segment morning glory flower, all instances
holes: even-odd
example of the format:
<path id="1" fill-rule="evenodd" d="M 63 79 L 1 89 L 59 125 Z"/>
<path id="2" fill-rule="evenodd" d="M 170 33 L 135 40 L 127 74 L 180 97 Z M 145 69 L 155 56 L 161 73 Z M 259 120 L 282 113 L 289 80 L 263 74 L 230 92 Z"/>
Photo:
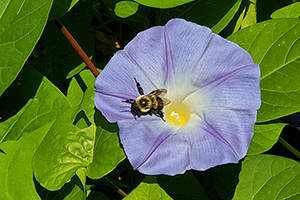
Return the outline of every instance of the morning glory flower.
<path id="1" fill-rule="evenodd" d="M 245 156 L 251 139 L 253 135 L 253 127 L 256 120 L 257 109 L 261 106 L 260 93 L 260 72 L 259 65 L 254 63 L 250 55 L 238 45 L 215 34 L 209 28 L 181 19 L 172 19 L 164 26 L 156 26 L 139 33 L 124 49 L 117 52 L 97 78 L 95 85 L 95 105 L 107 119 L 110 122 L 117 122 L 119 129 L 119 136 L 125 152 L 134 169 L 146 174 L 153 175 L 164 174 L 171 175 L 180 174 L 190 169 L 199 170 L 205 170 L 214 166 L 229 163 L 236 163 Z M 135 118 L 134 113 L 130 112 L 131 103 L 123 102 L 129 99 L 136 100 L 140 95 L 134 78 L 139 82 L 146 95 L 157 89 L 166 89 L 167 93 L 165 97 L 172 102 L 163 108 L 165 122 L 159 116 L 146 114 Z"/>

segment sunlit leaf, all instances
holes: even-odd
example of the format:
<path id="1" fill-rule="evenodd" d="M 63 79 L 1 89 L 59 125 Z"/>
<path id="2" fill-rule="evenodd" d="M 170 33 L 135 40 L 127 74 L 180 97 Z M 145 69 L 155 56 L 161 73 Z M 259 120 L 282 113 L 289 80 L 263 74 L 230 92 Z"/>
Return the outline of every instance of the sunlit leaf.
<path id="1" fill-rule="evenodd" d="M 44 126 L 48 126 L 49 122 L 51 125 L 57 118 L 57 117 L 67 109 L 71 107 L 63 94 L 51 83 L 45 78 L 44 78 L 34 98 L 27 103 L 15 116 L 9 119 L 4 122 L 0 123 L 0 141 L 11 140 L 16 140 L 25 135 L 29 134 L 34 131 Z"/>
<path id="2" fill-rule="evenodd" d="M 14 18 L 19 14 L 20 8 L 21 10 L 24 4 L 24 0 L 2 0 L 0 3 L 0 36 L 4 30 L 5 31 L 6 28 L 10 26 L 11 22 L 15 19 Z"/>
<path id="3" fill-rule="evenodd" d="M 94 76 L 91 72 L 90 70 L 85 70 L 72 79 L 68 88 L 67 94 L 67 98 L 68 98 L 73 108 L 74 107 L 78 106 L 81 103 L 83 98 L 85 94 L 84 94 L 88 87 L 93 87 L 95 81 L 95 77 Z M 90 95 L 93 97 L 94 95 L 95 94 Z M 90 103 L 94 102 L 92 101 L 93 102 L 88 102 Z"/>
<path id="4" fill-rule="evenodd" d="M 4 3 L 0 3 L 0 9 L 2 14 L 6 13 L 4 6 L 9 6 L 7 7 L 9 14 L 11 11 L 10 17 L 5 15 L 1 23 L 0 48 L 0 96 L 7 87 L 11 84 L 18 74 L 22 68 L 25 62 L 29 56 L 41 35 L 47 21 L 48 15 L 52 4 L 52 0 L 28 0 L 26 1 L 22 1 L 21 5 L 19 1 L 12 1 Z M 11 17 L 14 19 L 10 21 Z"/>
<path id="5" fill-rule="evenodd" d="M 140 185 L 124 198 L 124 200 L 147 200 L 151 199 L 160 200 L 171 200 L 172 198 L 158 185 L 156 181 L 155 176 L 147 176 L 143 182 L 139 184 Z"/>
<path id="6" fill-rule="evenodd" d="M 131 1 L 121 1 L 117 3 L 115 7 L 115 10 L 114 10 L 117 16 L 122 17 L 120 18 L 125 18 L 130 16 L 136 13 L 138 9 L 139 4 Z"/>
<path id="7" fill-rule="evenodd" d="M 24 136 L 18 141 L 7 141 L 0 144 L 0 149 L 6 154 L 0 153 L 0 180 L 0 199 L 24 199 L 24 197 L 34 200 L 40 198 L 36 190 L 35 184 L 33 178 L 32 162 L 32 158 L 37 147 L 40 143 L 49 129 L 51 124 L 49 123 L 47 127 L 43 126 L 43 127 L 34 131 L 29 135 Z"/>
<path id="8" fill-rule="evenodd" d="M 216 24 L 212 27 L 212 31 L 215 33 L 218 33 L 226 27 L 226 26 L 231 20 L 234 16 L 238 10 L 241 4 L 242 0 L 237 0 L 230 8 L 226 14 L 219 20 L 217 24 Z M 223 5 L 226 7 L 230 5 L 228 1 L 223 1 L 226 2 L 226 5 Z M 225 8 L 223 6 L 223 8 L 219 10 L 221 11 Z"/>
<path id="9" fill-rule="evenodd" d="M 96 112 L 95 118 L 96 124 L 100 124 L 97 127 L 95 146 L 95 150 L 93 162 L 88 166 L 87 170 L 87 174 L 90 178 L 94 179 L 98 179 L 104 176 L 110 172 L 126 157 L 119 143 L 119 139 L 117 135 L 118 128 L 116 124 L 112 124 L 107 121 L 99 112 Z"/>
<path id="10" fill-rule="evenodd" d="M 93 145 L 94 147 L 95 131 L 96 127 L 93 125 L 87 128 L 81 129 L 71 123 L 76 117 L 77 109 L 69 109 L 57 119 L 38 148 L 33 159 L 33 166 L 35 177 L 41 185 L 50 190 L 59 190 L 65 183 L 69 182 L 79 168 L 88 166 L 92 161 L 94 152 Z"/>
<path id="11" fill-rule="evenodd" d="M 271 18 L 275 19 L 276 18 L 298 18 L 300 15 L 300 2 L 296 2 L 292 4 L 284 7 L 280 9 L 277 10 L 271 14 Z"/>
<path id="12" fill-rule="evenodd" d="M 85 200 L 85 196 L 86 196 L 83 185 L 82 184 L 77 176 L 73 176 L 70 182 L 66 184 L 58 191 L 54 191 L 52 192 L 48 190 L 41 186 L 36 182 L 36 190 L 37 190 L 40 197 L 40 199 L 62 200 Z"/>
<path id="13" fill-rule="evenodd" d="M 287 124 L 283 123 L 271 123 L 269 124 L 258 124 L 254 126 L 254 135 L 252 139 L 251 140 L 249 148 L 247 153 L 248 155 L 259 154 L 268 151 L 278 140 L 282 130 Z"/>
<path id="14" fill-rule="evenodd" d="M 13 82 L 5 91 L 1 96 L 0 99 L 0 115 L 1 119 L 0 121 L 4 121 L 10 118 L 15 115 L 22 109 L 24 109 L 25 108 L 21 108 L 26 105 L 30 99 L 34 99 L 35 96 L 44 78 L 42 74 L 41 74 L 37 71 L 31 66 L 27 64 L 25 64 L 21 71 Z"/>
<path id="15" fill-rule="evenodd" d="M 128 25 L 131 29 L 135 30 L 135 33 L 144 30 L 150 26 L 150 20 L 148 16 L 149 16 L 150 12 L 150 8 L 145 6 L 139 6 L 139 7 L 135 14 L 130 16 L 126 18 L 120 18 L 120 17 L 116 15 L 115 10 L 116 4 L 122 1 L 118 0 L 111 0 L 107 1 L 103 1 L 103 7 L 104 7 L 103 11 L 103 15 L 108 16 L 113 20 L 120 21 L 120 22 Z M 106 54 L 105 45 L 107 38 L 104 37 L 99 35 L 99 36 L 103 38 L 101 42 L 105 44 L 103 46 L 102 44 L 103 53 Z M 128 33 L 131 33 L 127 31 L 125 35 L 124 33 L 123 36 L 128 37 Z M 132 36 L 133 38 L 135 34 Z"/>
<path id="16" fill-rule="evenodd" d="M 160 8 L 164 9 L 171 8 L 185 4 L 196 0 L 133 0 L 141 4 L 149 7 Z"/>
<path id="17" fill-rule="evenodd" d="M 253 156 L 247 156 L 242 163 L 242 168 L 241 172 L 239 176 L 239 182 L 236 189 L 233 199 L 237 200 L 244 199 L 242 200 L 258 199 L 295 199 L 295 200 L 300 198 L 300 192 L 299 188 L 300 182 L 300 163 L 290 159 L 282 157 L 270 155 L 255 155 Z"/>
<path id="18" fill-rule="evenodd" d="M 258 111 L 258 122 L 263 122 L 278 118 L 300 111 L 300 84 L 299 80 L 300 72 L 299 70 L 300 66 L 300 19 L 276 19 L 262 22 L 241 30 L 227 38 L 229 39 L 239 44 L 239 45 L 250 53 L 255 63 L 260 63 L 261 73 L 262 106 Z"/>
<path id="19" fill-rule="evenodd" d="M 242 28 L 242 29 L 254 24 L 257 22 L 257 12 L 256 8 L 257 0 L 248 0 L 250 1 L 246 1 L 244 2 L 248 3 L 246 10 L 246 14 L 243 20 L 241 28 Z"/>

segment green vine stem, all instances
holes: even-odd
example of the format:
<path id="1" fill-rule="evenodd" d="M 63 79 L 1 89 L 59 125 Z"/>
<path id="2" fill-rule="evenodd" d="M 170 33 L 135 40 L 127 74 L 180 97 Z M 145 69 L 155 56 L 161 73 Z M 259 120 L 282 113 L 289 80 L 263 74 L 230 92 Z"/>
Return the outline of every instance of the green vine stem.
<path id="1" fill-rule="evenodd" d="M 125 192 L 116 185 L 110 180 L 106 177 L 104 177 L 105 180 L 119 193 L 122 197 L 126 197 L 127 195 Z"/>
<path id="2" fill-rule="evenodd" d="M 279 137 L 279 142 L 292 153 L 299 158 L 300 158 L 300 152 L 297 150 L 287 142 L 281 137 Z"/>

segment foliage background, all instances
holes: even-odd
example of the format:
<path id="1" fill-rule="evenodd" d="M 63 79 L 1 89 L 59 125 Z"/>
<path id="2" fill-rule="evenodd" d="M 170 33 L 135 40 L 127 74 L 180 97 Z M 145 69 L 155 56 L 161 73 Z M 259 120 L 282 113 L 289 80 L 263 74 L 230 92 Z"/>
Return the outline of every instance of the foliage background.
<path id="1" fill-rule="evenodd" d="M 300 135 L 297 127 L 300 123 L 300 118 L 297 114 L 300 110 L 300 3 L 294 0 L 139 0 L 132 1 L 105 0 L 2 0 L 0 4 L 0 178 L 0 199 L 90 199 L 121 199 L 127 194 L 126 199 L 300 199 L 300 158 L 299 147 Z M 188 171 L 184 174 L 175 176 L 146 176 L 133 170 L 126 157 L 119 142 L 117 125 L 108 123 L 104 117 L 95 108 L 93 103 L 95 78 L 62 34 L 56 24 L 56 18 L 64 24 L 100 71 L 118 49 L 122 48 L 139 32 L 155 25 L 164 25 L 170 18 L 183 18 L 209 27 L 216 33 L 235 42 L 250 53 L 256 63 L 261 65 L 261 74 L 262 106 L 259 110 L 254 134 L 247 156 L 237 165 L 231 164 L 215 167 L 204 172 Z"/>

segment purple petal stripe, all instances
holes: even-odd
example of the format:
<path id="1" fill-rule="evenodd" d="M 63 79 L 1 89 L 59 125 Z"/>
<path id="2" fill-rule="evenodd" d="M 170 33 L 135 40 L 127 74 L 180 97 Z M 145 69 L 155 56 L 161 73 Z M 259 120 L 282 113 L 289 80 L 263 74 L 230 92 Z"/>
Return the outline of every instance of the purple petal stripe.
<path id="1" fill-rule="evenodd" d="M 137 169 L 143 165 L 149 158 L 160 145 L 171 135 L 171 132 L 169 131 L 163 131 L 165 132 L 161 133 L 152 146 L 148 152 L 145 157 L 142 161 L 137 167 L 136 169 Z"/>

